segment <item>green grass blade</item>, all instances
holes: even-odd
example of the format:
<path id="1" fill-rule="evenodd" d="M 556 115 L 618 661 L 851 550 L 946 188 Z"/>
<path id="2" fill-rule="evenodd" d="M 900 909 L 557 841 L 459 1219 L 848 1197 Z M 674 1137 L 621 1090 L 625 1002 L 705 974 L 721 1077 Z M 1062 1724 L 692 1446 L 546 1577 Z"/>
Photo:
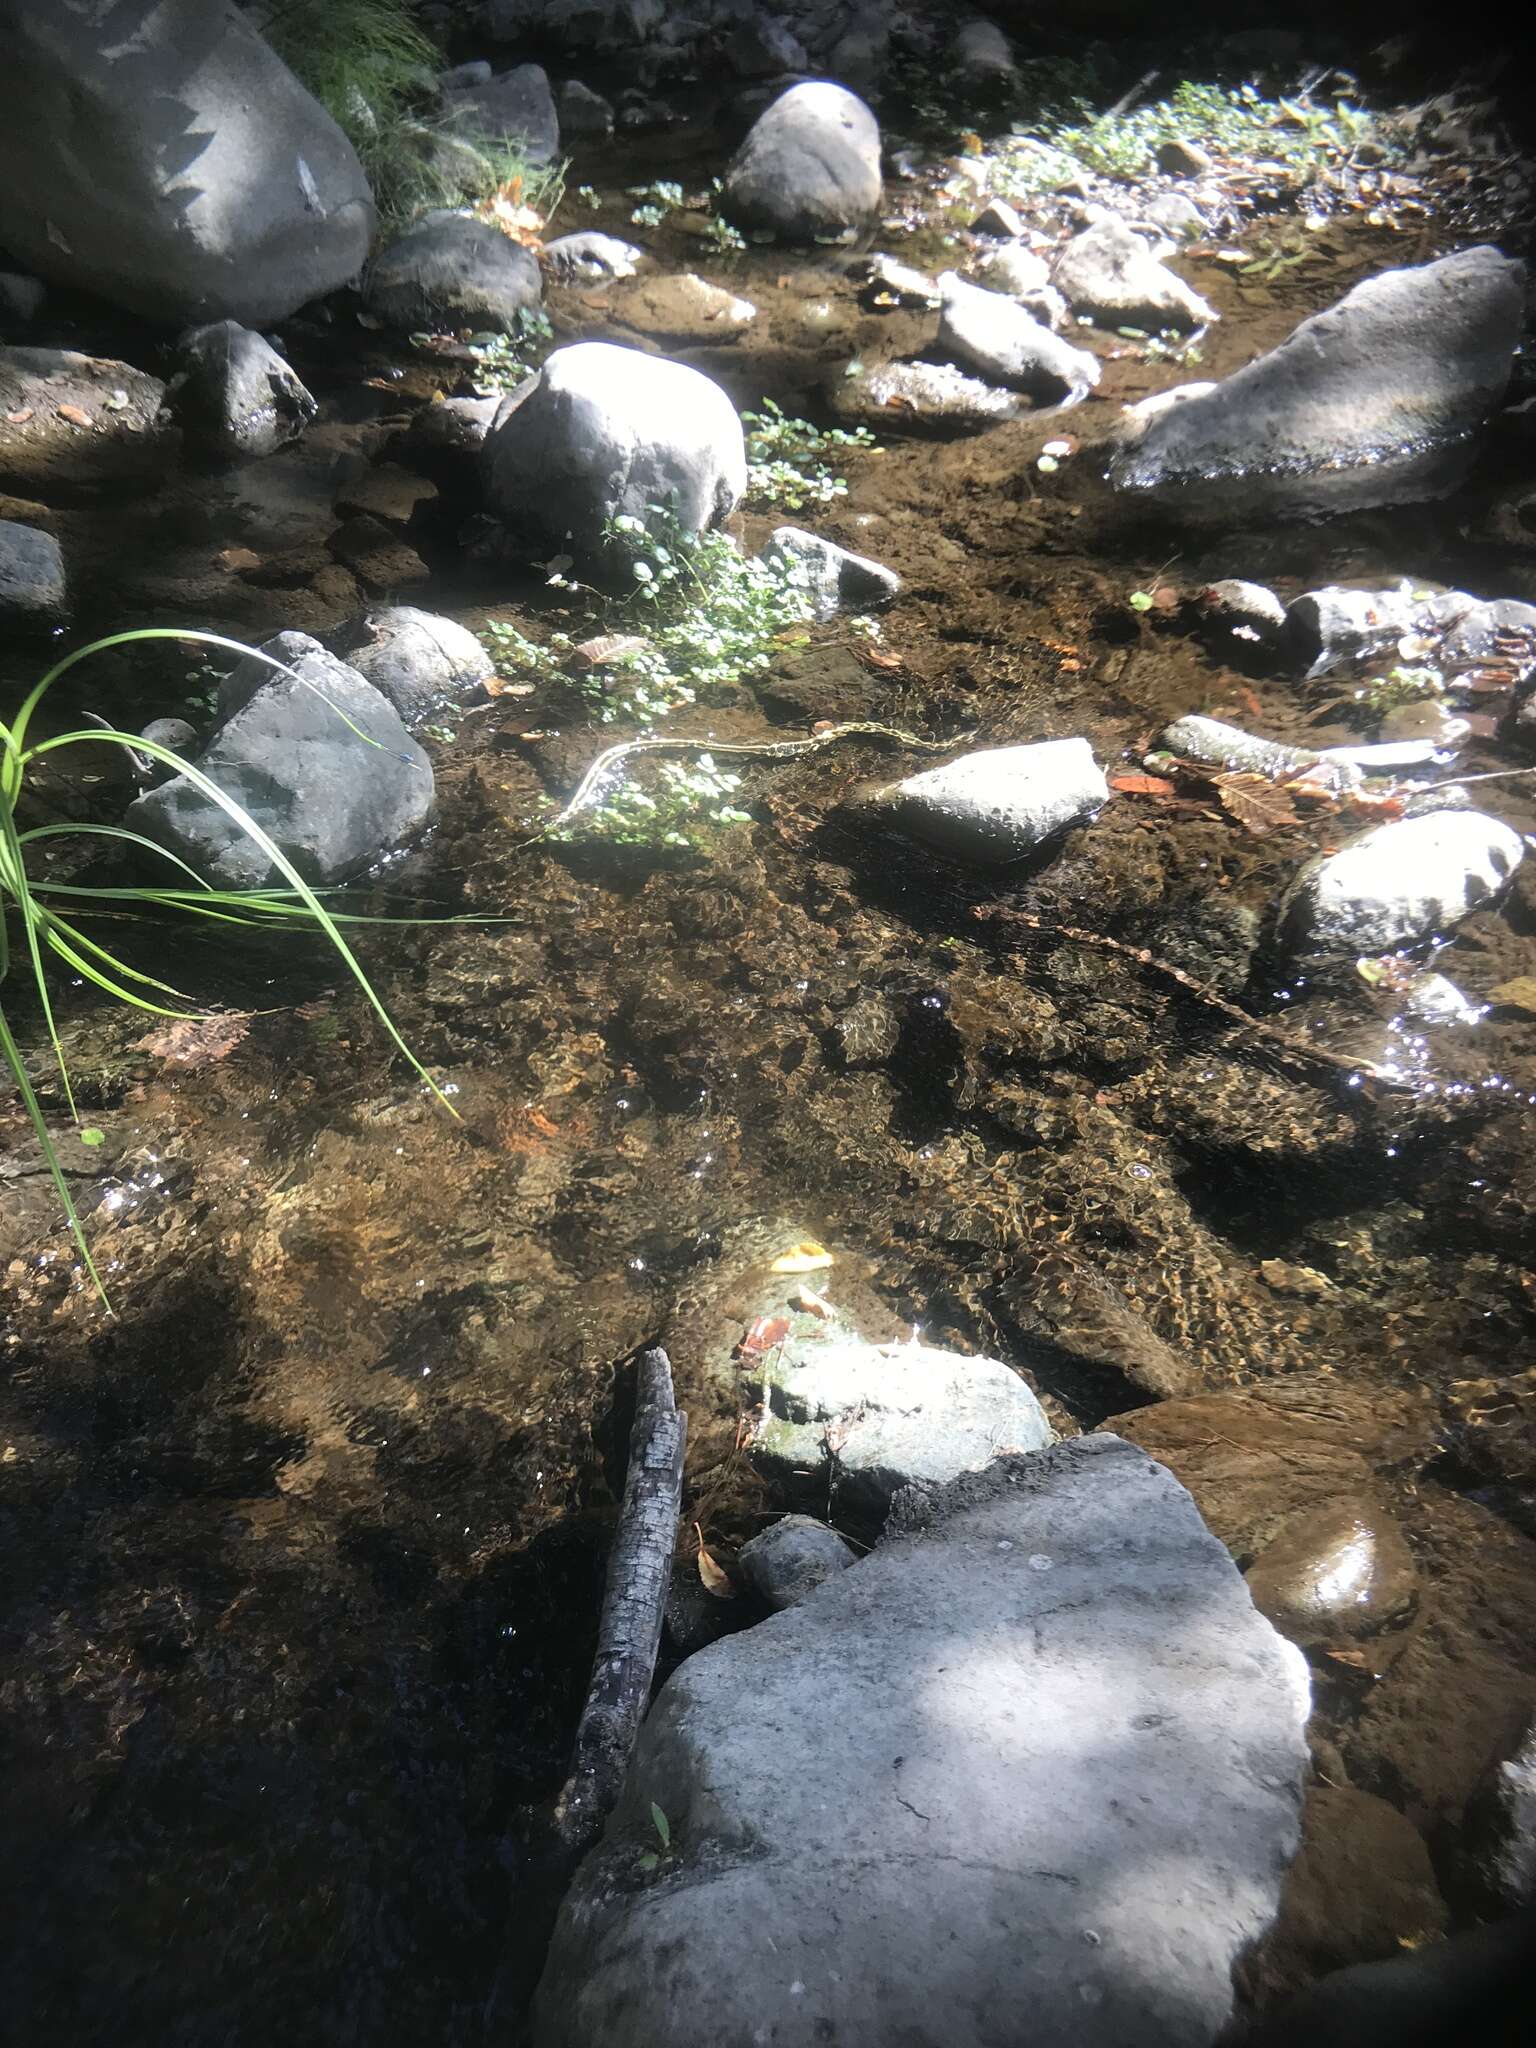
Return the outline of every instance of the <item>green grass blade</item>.
<path id="1" fill-rule="evenodd" d="M 24 851 L 19 840 L 10 803 L 0 793 L 0 845 L 4 851 L 4 882 L 20 911 L 27 950 L 43 1018 L 72 1121 L 79 1119 L 68 1069 L 56 1025 L 37 933 L 44 918 L 30 891 L 25 865 Z M 0 905 L 0 922 L 4 906 Z"/>
<path id="2" fill-rule="evenodd" d="M 93 1259 L 80 1218 L 29 1075 L 4 1013 L 0 1006 L 0 1054 L 15 1081 L 81 1258 L 103 1304 L 111 1314 L 112 1305 Z"/>
<path id="3" fill-rule="evenodd" d="M 193 999 L 174 986 L 163 982 L 123 962 L 57 913 L 45 912 L 46 922 L 44 935 L 50 947 L 80 972 L 97 979 L 74 949 L 91 954 L 114 973 L 143 987 L 155 989 L 184 1003 L 193 1003 Z"/>

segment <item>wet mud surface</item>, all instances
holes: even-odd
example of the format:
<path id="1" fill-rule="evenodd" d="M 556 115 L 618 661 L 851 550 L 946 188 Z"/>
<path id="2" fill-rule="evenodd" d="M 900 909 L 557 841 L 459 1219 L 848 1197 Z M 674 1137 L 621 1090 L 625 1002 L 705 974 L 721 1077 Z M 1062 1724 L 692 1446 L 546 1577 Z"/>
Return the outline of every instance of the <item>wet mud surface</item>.
<path id="1" fill-rule="evenodd" d="M 321 948 L 152 932 L 121 938 L 245 1024 L 235 1037 L 170 1038 L 67 989 L 60 1024 L 99 1149 L 65 1156 L 117 1314 L 109 1321 L 83 1282 L 19 1112 L 1 1111 L 0 1523 L 8 1565 L 0 1691 L 10 1735 L 8 1860 L 23 1882 L 9 1999 L 28 2039 L 245 2045 L 284 2025 L 310 2041 L 481 2043 L 502 1953 L 536 1941 L 540 1903 L 516 1846 L 516 1812 L 558 1783 L 583 1686 L 623 1448 L 623 1362 L 646 1340 L 668 1343 L 691 1424 L 686 1511 L 727 1552 L 766 1512 L 739 1454 L 729 1355 L 765 1260 L 804 1236 L 834 1252 L 826 1289 L 893 1330 L 1008 1360 L 1067 1432 L 1118 1417 L 1181 1474 L 1244 1566 L 1278 1520 L 1348 1484 L 1397 1516 L 1418 1569 L 1412 1610 L 1364 1652 L 1316 1648 L 1318 1784 L 1387 1800 L 1423 1834 L 1455 1919 L 1460 1810 L 1536 1702 L 1536 1177 L 1532 1170 L 1536 1019 L 1498 1008 L 1473 1030 L 1405 1024 L 1396 998 L 1347 969 L 1300 985 L 1263 966 L 1264 921 L 1296 865 L 1344 828 L 1324 815 L 1254 838 L 1217 809 L 1122 796 L 1033 870 L 977 875 L 894 838 L 847 799 L 908 765 L 878 739 L 739 767 L 751 817 L 690 862 L 520 844 L 615 731 L 564 699 L 504 695 L 434 749 L 441 817 L 426 842 L 355 892 L 360 907 L 495 921 L 378 928 L 357 943 L 406 1037 L 451 1091 L 457 1122 L 426 1098 Z M 1500 444 L 1452 502 L 1307 526 L 1182 530 L 1111 503 L 1089 458 L 1036 466 L 1047 439 L 1094 440 L 1124 403 L 1190 375 L 1082 328 L 1105 373 L 1087 404 L 952 441 L 884 433 L 884 452 L 847 454 L 848 496 L 800 521 L 894 567 L 907 585 L 877 644 L 828 626 L 668 727 L 717 739 L 782 738 L 834 719 L 995 744 L 1081 734 L 1123 774 L 1169 717 L 1198 709 L 1293 742 L 1349 739 L 1334 690 L 1223 663 L 1170 611 L 1131 608 L 1129 593 L 1243 575 L 1287 595 L 1331 581 L 1411 579 L 1536 601 L 1536 543 L 1495 516 L 1529 456 Z M 50 511 L 87 552 L 81 630 L 154 621 L 253 634 L 334 624 L 369 593 L 335 553 L 337 475 L 354 484 L 441 378 L 342 316 L 287 339 L 324 412 L 302 449 L 221 479 L 179 475 L 148 500 Z M 747 404 L 832 419 L 843 366 L 921 349 L 932 319 L 861 311 L 844 253 L 719 255 L 671 230 L 630 230 L 626 163 L 592 167 L 600 209 L 558 221 L 624 233 L 758 304 L 751 334 L 722 347 L 670 347 Z M 1351 220 L 1255 296 L 1196 253 L 1178 267 L 1222 309 L 1198 375 L 1224 375 L 1368 273 L 1455 245 L 1443 220 L 1389 231 Z M 576 626 L 580 606 L 533 573 L 462 560 L 449 497 L 409 527 L 424 578 L 397 593 L 466 619 Z M 1473 998 L 1536 967 L 1536 867 L 1529 860 L 1504 903 L 1470 917 L 1434 962 Z M 129 720 L 181 711 L 197 658 L 156 650 L 98 668 L 89 701 Z M 552 292 L 556 337 L 625 337 L 619 292 Z M 1295 1054 L 1158 970 L 1161 960 L 1295 1036 Z M 1511 779 L 1484 800 L 1520 830 L 1536 830 L 1536 788 Z M 943 210 L 924 192 L 925 225 L 892 253 L 938 267 Z M 1297 1939 L 1257 1995 L 1340 1959 Z M 97 814 L 110 789 L 45 791 L 67 815 Z M 1493 742 L 1473 741 L 1459 772 L 1515 766 Z M 1175 1359 L 1175 1403 L 1148 1406 L 1148 1372 Z M 782 515 L 752 508 L 739 528 L 753 546 Z M 670 137 L 648 151 L 645 176 L 673 176 Z M 1352 1061 L 1388 1068 L 1396 1082 L 1352 1086 Z"/>

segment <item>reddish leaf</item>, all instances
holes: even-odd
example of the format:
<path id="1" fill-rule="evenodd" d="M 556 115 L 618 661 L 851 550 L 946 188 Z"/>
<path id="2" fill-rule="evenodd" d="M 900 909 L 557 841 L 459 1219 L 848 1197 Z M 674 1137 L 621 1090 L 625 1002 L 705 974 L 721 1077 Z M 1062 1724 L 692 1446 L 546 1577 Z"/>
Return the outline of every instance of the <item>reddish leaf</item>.
<path id="1" fill-rule="evenodd" d="M 34 417 L 35 408 L 28 407 L 9 412 L 5 416 L 5 422 L 10 425 L 17 426 L 24 425 Z"/>
<path id="2" fill-rule="evenodd" d="M 782 1316 L 773 1317 L 761 1316 L 749 1328 L 736 1348 L 739 1356 L 754 1357 L 762 1355 L 782 1344 L 789 1335 L 791 1326 L 789 1320 Z"/>
<path id="3" fill-rule="evenodd" d="M 731 1599 L 736 1598 L 736 1589 L 730 1577 L 714 1558 L 705 1545 L 700 1526 L 696 1521 L 694 1525 L 698 1540 L 697 1563 L 700 1580 L 708 1592 L 716 1598 Z"/>
<path id="4" fill-rule="evenodd" d="M 1253 836 L 1264 836 L 1274 829 L 1299 823 L 1288 791 L 1271 783 L 1265 776 L 1252 772 L 1212 774 L 1209 779 L 1226 811 Z"/>
<path id="5" fill-rule="evenodd" d="M 1151 774 L 1123 774 L 1108 778 L 1109 788 L 1121 793 L 1151 796 L 1161 798 L 1172 797 L 1177 794 L 1177 787 L 1172 781 Z"/>
<path id="6" fill-rule="evenodd" d="M 248 1033 L 251 1019 L 248 1014 L 230 1012 L 168 1020 L 135 1043 L 135 1047 L 162 1059 L 167 1067 L 182 1071 L 194 1071 L 223 1059 L 241 1043 Z"/>
<path id="7" fill-rule="evenodd" d="M 56 409 L 58 416 L 70 423 L 85 429 L 91 428 L 93 424 L 92 416 L 80 407 L 70 404 L 61 404 Z"/>

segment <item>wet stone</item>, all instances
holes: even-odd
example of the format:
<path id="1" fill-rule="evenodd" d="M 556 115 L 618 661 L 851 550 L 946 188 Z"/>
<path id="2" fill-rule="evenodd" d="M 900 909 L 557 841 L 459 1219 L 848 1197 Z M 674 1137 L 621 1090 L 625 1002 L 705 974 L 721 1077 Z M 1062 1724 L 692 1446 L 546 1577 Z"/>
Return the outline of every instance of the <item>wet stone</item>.
<path id="1" fill-rule="evenodd" d="M 929 277 L 884 253 L 854 263 L 850 273 L 860 279 L 860 303 L 868 310 L 884 311 L 901 309 L 932 310 L 938 307 L 940 300 L 938 285 Z"/>
<path id="2" fill-rule="evenodd" d="M 1474 1794 L 1464 1824 L 1460 1861 L 1474 1891 L 1497 1910 L 1513 1912 L 1536 1905 L 1536 1724 L 1533 1720 L 1510 1755 L 1496 1764 Z"/>
<path id="3" fill-rule="evenodd" d="M 949 434 L 976 433 L 998 422 L 1026 416 L 1031 409 L 1028 400 L 1014 391 L 1003 389 L 946 364 L 898 361 L 842 381 L 833 398 L 844 415 L 888 433 L 897 425 L 907 430 Z"/>
<path id="4" fill-rule="evenodd" d="M 1154 257 L 1147 243 L 1116 218 L 1100 222 L 1066 244 L 1053 265 L 1051 281 L 1075 310 L 1109 326 L 1134 326 L 1154 333 L 1167 329 L 1187 331 L 1209 325 L 1218 315 L 1191 287 Z"/>
<path id="5" fill-rule="evenodd" d="M 857 1561 L 858 1552 L 830 1526 L 802 1514 L 783 1517 L 741 1548 L 737 1562 L 748 1584 L 770 1608 L 777 1612 L 802 1603 L 816 1588 Z"/>
<path id="6" fill-rule="evenodd" d="M 1403 1535 L 1378 1502 L 1355 1495 L 1295 1518 L 1264 1548 L 1246 1575 L 1255 1603 L 1288 1638 L 1305 1647 L 1369 1636 L 1408 1617 L 1417 1598 L 1417 1570 Z"/>
<path id="7" fill-rule="evenodd" d="M 1373 828 L 1332 853 L 1310 861 L 1286 891 L 1279 908 L 1278 927 L 1283 944 L 1298 953 L 1344 954 L 1382 952 L 1449 929 L 1500 894 L 1523 859 L 1523 839 L 1510 827 L 1482 812 L 1438 810 Z"/>
<path id="8" fill-rule="evenodd" d="M 943 305 L 936 347 L 994 384 L 1023 392 L 1047 404 L 1075 404 L 1097 385 L 1101 372 L 1096 356 L 1074 347 L 1029 315 L 1019 304 L 998 292 L 987 291 L 947 271 L 938 280 Z"/>
<path id="9" fill-rule="evenodd" d="M 610 235 L 587 230 L 559 237 L 545 244 L 541 255 L 552 279 L 564 284 L 598 285 L 633 276 L 645 253 L 639 248 Z"/>
<path id="10" fill-rule="evenodd" d="M 888 803 L 898 824 L 911 834 L 959 858 L 996 866 L 1022 858 L 1058 833 L 1095 815 L 1108 799 L 1108 785 L 1086 739 L 1064 739 L 966 754 L 944 766 L 915 774 L 875 795 L 874 804 Z"/>
<path id="11" fill-rule="evenodd" d="M 667 278 L 639 280 L 616 291 L 610 302 L 612 317 L 627 328 L 662 341 L 686 343 L 730 342 L 744 333 L 758 317 L 755 305 L 691 273 Z"/>
<path id="12" fill-rule="evenodd" d="M 25 524 L 0 519 L 0 619 L 13 625 L 47 623 L 62 615 L 66 601 L 65 563 L 58 542 L 52 535 Z"/>
<path id="13" fill-rule="evenodd" d="M 781 567 L 798 569 L 810 594 L 818 617 L 831 617 L 841 610 L 865 610 L 889 605 L 901 593 L 901 579 L 884 565 L 796 527 L 777 527 L 761 552 L 761 559 Z"/>

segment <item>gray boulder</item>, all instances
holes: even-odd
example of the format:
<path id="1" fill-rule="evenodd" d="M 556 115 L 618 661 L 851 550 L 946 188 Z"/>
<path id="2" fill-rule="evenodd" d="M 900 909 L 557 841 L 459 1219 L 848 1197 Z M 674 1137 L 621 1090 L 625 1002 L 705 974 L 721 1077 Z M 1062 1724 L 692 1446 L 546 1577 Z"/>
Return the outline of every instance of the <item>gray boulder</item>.
<path id="1" fill-rule="evenodd" d="M 178 346 L 179 369 L 167 389 L 166 399 L 190 449 L 222 461 L 262 457 L 299 438 L 318 410 L 317 403 L 281 356 L 260 336 L 232 321 L 220 321 L 188 332 Z"/>
<path id="2" fill-rule="evenodd" d="M 375 219 L 366 177 L 348 140 L 234 6 L 191 0 L 106 5 L 97 0 L 12 0 L 6 9 L 6 81 L 0 131 L 0 245 L 47 281 L 100 295 L 149 319 L 177 327 L 227 318 L 255 327 L 283 319 L 308 301 L 351 281 L 364 263 Z"/>
<path id="3" fill-rule="evenodd" d="M 948 53 L 947 66 L 970 88 L 999 88 L 1012 84 L 1017 78 L 1017 67 L 1009 38 L 995 22 L 980 17 L 965 24 L 955 36 Z"/>
<path id="4" fill-rule="evenodd" d="M 747 478 L 743 431 L 736 410 L 720 386 L 694 369 L 609 343 L 579 343 L 552 353 L 537 376 L 504 400 L 482 450 L 482 472 L 490 508 L 525 535 L 593 554 L 602 548 L 607 524 L 620 515 L 646 520 L 657 504 L 669 505 L 682 526 L 697 533 L 719 524 L 744 496 Z"/>
<path id="5" fill-rule="evenodd" d="M 1197 293 L 1155 257 L 1146 242 L 1118 219 L 1109 217 L 1070 240 L 1056 258 L 1051 280 L 1073 309 L 1109 326 L 1130 325 L 1153 332 L 1169 329 L 1187 331 L 1207 325 L 1219 316 Z"/>
<path id="6" fill-rule="evenodd" d="M 1021 859 L 1064 828 L 1093 817 L 1108 799 L 1108 786 L 1086 739 L 1071 738 L 974 752 L 934 769 L 914 774 L 878 793 L 875 801 L 889 806 L 903 830 L 959 858 L 995 865 Z"/>
<path id="7" fill-rule="evenodd" d="M 824 1523 L 807 1516 L 794 1514 L 783 1517 L 741 1548 L 737 1563 L 748 1583 L 764 1602 L 777 1612 L 800 1603 L 823 1582 L 857 1561 L 857 1553 L 841 1535 Z"/>
<path id="8" fill-rule="evenodd" d="M 1183 502 L 1203 501 L 1216 514 L 1239 502 L 1244 508 L 1321 511 L 1436 496 L 1456 482 L 1472 452 L 1472 437 L 1506 389 L 1523 319 L 1525 267 L 1481 246 L 1421 267 L 1386 272 L 1355 287 L 1334 308 L 1306 319 L 1280 346 L 1214 386 L 1151 418 L 1139 440 L 1116 454 L 1109 475 L 1120 489 L 1173 493 Z"/>
<path id="9" fill-rule="evenodd" d="M 560 131 L 570 137 L 605 137 L 612 135 L 615 117 L 613 106 L 607 99 L 578 80 L 569 80 L 561 87 L 558 103 L 558 123 Z"/>
<path id="10" fill-rule="evenodd" d="M 288 666 L 281 672 L 247 655 L 220 685 L 218 726 L 194 766 L 246 811 L 310 883 L 327 885 L 358 873 L 417 834 L 430 817 L 434 792 L 431 764 L 384 697 L 364 678 L 302 633 L 284 632 L 266 643 L 262 651 Z M 127 813 L 128 824 L 182 857 L 210 882 L 235 889 L 283 884 L 281 872 L 226 812 L 182 775 L 138 797 Z"/>
<path id="11" fill-rule="evenodd" d="M 828 81 L 812 81 L 791 87 L 760 116 L 726 172 L 721 209 L 737 226 L 788 241 L 836 239 L 869 222 L 878 211 L 882 194 L 880 129 L 873 113 L 854 93 Z"/>
<path id="12" fill-rule="evenodd" d="M 543 246 L 543 259 L 552 277 L 561 283 L 590 285 L 609 282 L 633 276 L 644 255 L 642 250 L 617 238 L 593 230 L 559 237 Z"/>
<path id="13" fill-rule="evenodd" d="M 484 685 L 494 672 L 494 664 L 477 637 L 458 622 L 409 606 L 387 606 L 364 614 L 330 636 L 333 651 L 384 695 L 406 725 L 413 729 L 436 712 L 484 695 Z"/>
<path id="14" fill-rule="evenodd" d="M 1050 271 L 1046 261 L 1019 240 L 1006 243 L 986 259 L 983 274 L 988 288 L 1017 297 L 1037 294 L 1050 288 Z"/>
<path id="15" fill-rule="evenodd" d="M 754 6 L 731 30 L 724 42 L 724 54 L 732 69 L 743 78 L 762 78 L 803 71 L 810 61 L 804 45 L 781 17 L 760 13 Z"/>
<path id="16" fill-rule="evenodd" d="M 1341 955 L 1378 953 L 1446 931 L 1501 892 L 1521 862 L 1524 848 L 1520 834 L 1498 820 L 1478 811 L 1441 809 L 1374 827 L 1332 853 L 1309 862 L 1287 890 L 1279 911 L 1281 940 L 1294 952 Z"/>
<path id="17" fill-rule="evenodd" d="M 1463 1856 L 1478 1891 L 1496 1908 L 1511 1912 L 1536 1905 L 1536 1721 L 1530 1723 L 1511 1755 L 1494 1765 L 1469 1802 L 1463 1833 Z"/>
<path id="18" fill-rule="evenodd" d="M 882 1516 L 893 1494 L 904 1486 L 935 1486 L 1010 1452 L 1036 1451 L 1054 1440 L 1054 1432 L 1029 1386 L 1005 1364 L 914 1343 L 880 1345 L 862 1339 L 835 1320 L 809 1334 L 790 1338 L 762 1363 L 763 1413 L 748 1446 L 754 1464 L 789 1496 L 830 1503 L 833 1512 L 866 1521 Z"/>
<path id="19" fill-rule="evenodd" d="M 400 453 L 411 467 L 430 477 L 446 491 L 464 497 L 478 495 L 480 452 L 501 404 L 501 396 L 495 393 L 484 398 L 451 399 L 425 405 L 416 412 L 400 441 Z"/>
<path id="20" fill-rule="evenodd" d="M 63 613 L 66 603 L 66 581 L 62 554 L 53 535 L 33 527 L 8 520 L 0 520 L 0 622 L 18 626 L 50 623 Z"/>
<path id="21" fill-rule="evenodd" d="M 547 75 L 537 64 L 525 64 L 491 78 L 488 82 L 443 94 L 442 103 L 451 130 L 466 141 L 516 149 L 534 166 L 548 165 L 558 157 L 560 145 L 559 118 Z"/>
<path id="22" fill-rule="evenodd" d="M 489 223 L 450 211 L 435 211 L 384 247 L 370 264 L 363 293 L 368 312 L 392 328 L 410 331 L 423 328 L 468 326 L 516 332 L 524 315 L 540 306 L 544 285 L 534 254 Z"/>
<path id="23" fill-rule="evenodd" d="M 762 560 L 799 569 L 820 618 L 829 618 L 840 610 L 865 610 L 889 604 L 899 595 L 902 585 L 896 573 L 879 563 L 801 529 L 786 525 L 775 530 L 762 550 Z"/>
<path id="24" fill-rule="evenodd" d="M 1009 298 L 966 282 L 951 271 L 938 278 L 942 305 L 937 347 L 987 380 L 1052 404 L 1076 404 L 1098 384 L 1101 369 L 1096 357 L 1067 343 Z"/>
<path id="25" fill-rule="evenodd" d="M 1327 586 L 1295 598 L 1286 611 L 1286 634 L 1309 679 L 1349 661 L 1369 656 L 1395 644 L 1413 626 L 1415 606 L 1409 588 L 1367 591 L 1341 586 Z"/>
<path id="26" fill-rule="evenodd" d="M 677 2048 L 772 2041 L 776 2048 L 1001 2048 L 1024 2040 L 1096 2048 L 1208 2048 L 1233 2010 L 1232 1967 L 1275 1920 L 1283 1875 L 1299 1841 L 1309 1690 L 1304 1660 L 1255 1612 L 1236 1569 L 1172 1474 L 1120 1439 L 1097 1435 L 995 1466 L 897 1514 L 876 1552 L 790 1610 L 693 1658 L 667 1682 L 645 1724 L 620 1807 L 564 1904 L 534 2008 L 534 2048 Z M 673 1852 L 655 1865 L 652 1802 L 668 1816 Z"/>

